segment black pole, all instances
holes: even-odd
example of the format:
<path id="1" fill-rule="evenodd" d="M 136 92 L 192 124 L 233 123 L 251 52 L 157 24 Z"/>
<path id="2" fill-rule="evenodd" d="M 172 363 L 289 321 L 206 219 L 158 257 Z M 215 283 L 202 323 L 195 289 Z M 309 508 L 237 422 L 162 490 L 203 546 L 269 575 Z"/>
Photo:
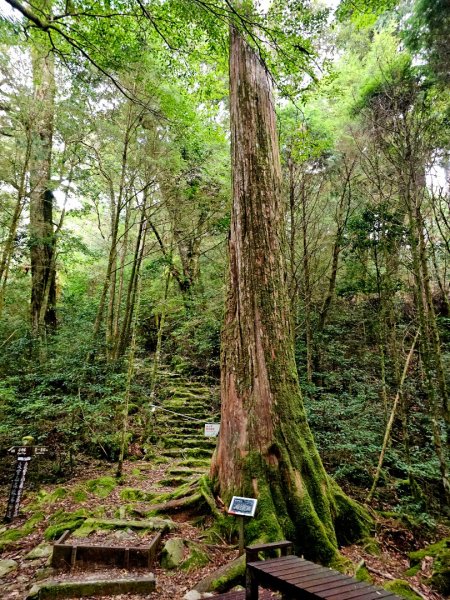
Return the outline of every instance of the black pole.
<path id="1" fill-rule="evenodd" d="M 17 458 L 15 475 L 11 486 L 5 519 L 6 522 L 10 522 L 18 516 L 21 499 L 24 487 L 25 480 L 29 462 L 31 460 L 31 456 L 18 456 Z"/>

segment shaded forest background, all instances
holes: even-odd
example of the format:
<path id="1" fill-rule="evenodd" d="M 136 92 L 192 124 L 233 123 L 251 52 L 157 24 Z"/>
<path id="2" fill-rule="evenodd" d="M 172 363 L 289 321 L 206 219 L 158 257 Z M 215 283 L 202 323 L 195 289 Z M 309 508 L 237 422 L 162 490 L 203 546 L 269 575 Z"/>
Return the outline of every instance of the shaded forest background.
<path id="1" fill-rule="evenodd" d="M 0 137 L 3 145 L 0 160 L 0 446 L 4 451 L 26 434 L 51 448 L 49 464 L 40 480 L 52 480 L 69 475 L 81 453 L 115 462 L 120 456 L 125 406 L 128 413 L 127 447 L 130 458 L 151 452 L 150 406 L 164 396 L 164 370 L 218 385 L 220 365 L 220 335 L 224 304 L 230 201 L 226 23 L 197 6 L 201 19 L 194 21 L 185 2 L 156 7 L 151 21 L 142 9 L 139 21 L 124 14 L 101 19 L 84 15 L 70 24 L 70 38 L 57 42 L 39 27 L 32 27 L 5 13 L 0 23 Z M 372 486 L 387 425 L 392 426 L 375 497 L 379 507 L 412 514 L 419 523 L 432 526 L 446 499 L 448 425 L 450 216 L 449 201 L 448 9 L 445 2 L 342 2 L 334 19 L 329 11 L 305 6 L 295 34 L 304 36 L 296 52 L 309 58 L 300 79 L 301 94 L 293 102 L 297 73 L 278 74 L 278 123 L 283 166 L 286 224 L 285 253 L 298 369 L 309 420 L 326 468 L 341 485 L 364 500 Z M 267 18 L 280 28 L 283 4 L 276 1 Z M 45 199 L 39 217 L 38 197 Z"/>

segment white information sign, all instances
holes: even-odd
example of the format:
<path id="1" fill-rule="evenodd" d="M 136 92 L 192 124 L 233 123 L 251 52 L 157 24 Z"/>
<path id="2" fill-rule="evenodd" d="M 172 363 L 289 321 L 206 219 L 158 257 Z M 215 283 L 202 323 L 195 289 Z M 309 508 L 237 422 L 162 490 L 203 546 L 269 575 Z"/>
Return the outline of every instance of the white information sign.
<path id="1" fill-rule="evenodd" d="M 253 517 L 255 514 L 257 503 L 257 499 L 241 497 L 233 496 L 228 511 L 229 514 L 241 516 Z"/>
<path id="2" fill-rule="evenodd" d="M 220 428 L 220 423 L 205 423 L 204 432 L 204 436 L 209 437 L 215 437 L 218 435 Z"/>

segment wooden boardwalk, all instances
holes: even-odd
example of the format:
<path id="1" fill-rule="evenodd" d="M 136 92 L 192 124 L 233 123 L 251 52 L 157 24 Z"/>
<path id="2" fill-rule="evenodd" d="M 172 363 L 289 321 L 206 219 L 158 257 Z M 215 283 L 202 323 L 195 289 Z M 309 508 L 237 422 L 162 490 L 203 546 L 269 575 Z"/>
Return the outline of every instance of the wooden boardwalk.
<path id="1" fill-rule="evenodd" d="M 375 600 L 379 598 L 385 600 L 402 600 L 391 592 L 373 586 L 365 582 L 360 582 L 346 575 L 303 559 L 293 555 L 289 555 L 278 558 L 247 563 L 247 580 L 250 584 L 247 591 L 247 599 L 255 600 L 264 596 L 258 596 L 258 586 L 281 592 L 290 598 L 301 600 Z"/>

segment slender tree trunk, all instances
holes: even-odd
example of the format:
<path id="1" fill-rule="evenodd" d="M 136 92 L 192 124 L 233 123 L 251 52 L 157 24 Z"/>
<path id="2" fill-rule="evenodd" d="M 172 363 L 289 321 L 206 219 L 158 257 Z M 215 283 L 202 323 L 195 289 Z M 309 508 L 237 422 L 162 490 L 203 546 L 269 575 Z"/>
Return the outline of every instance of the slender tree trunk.
<path id="1" fill-rule="evenodd" d="M 27 143 L 23 165 L 17 192 L 17 198 L 9 229 L 8 236 L 4 246 L 0 261 L 0 318 L 2 314 L 6 286 L 8 278 L 11 259 L 13 255 L 14 243 L 26 199 L 26 181 L 31 155 L 31 140 L 29 135 L 27 135 Z"/>
<path id="2" fill-rule="evenodd" d="M 131 212 L 130 202 L 128 202 L 126 206 L 124 229 L 122 244 L 120 255 L 119 274 L 119 282 L 115 300 L 115 307 L 112 322 L 111 342 L 112 346 L 111 354 L 113 359 L 117 359 L 117 354 L 116 350 L 119 346 L 119 341 L 120 321 L 124 288 L 125 272 L 125 268 L 128 251 L 128 242 Z"/>
<path id="3" fill-rule="evenodd" d="M 302 260 L 303 266 L 303 288 L 305 323 L 306 364 L 306 371 L 308 384 L 312 382 L 313 366 L 313 340 L 311 318 L 311 308 L 312 299 L 310 269 L 310 254 L 308 244 L 308 227 L 307 204 L 307 197 L 305 187 L 305 174 L 302 181 L 300 197 L 301 207 L 302 248 L 303 252 Z"/>
<path id="4" fill-rule="evenodd" d="M 397 392 L 392 406 L 390 415 L 386 426 L 385 433 L 377 467 L 372 486 L 367 497 L 366 501 L 369 502 L 372 500 L 374 493 L 380 477 L 385 455 L 390 437 L 399 402 L 402 396 L 403 387 L 412 358 L 420 330 L 419 329 L 415 336 L 409 352 L 407 356 Z"/>
<path id="5" fill-rule="evenodd" d="M 30 166 L 30 252 L 32 279 L 31 304 L 31 318 L 32 328 L 35 338 L 43 342 L 47 328 L 56 326 L 55 302 L 56 298 L 55 271 L 51 268 L 54 249 L 53 230 L 53 193 L 51 183 L 55 83 L 54 76 L 54 56 L 47 48 L 32 51 L 34 97 L 36 108 L 36 117 L 34 125 L 34 140 Z M 45 328 L 41 327 L 40 315 L 46 288 L 49 284 L 48 301 L 44 318 Z"/>
<path id="6" fill-rule="evenodd" d="M 439 409 L 433 364 L 432 348 L 433 344 L 433 334 L 430 330 L 429 312 L 427 314 L 427 293 L 425 289 L 428 284 L 423 272 L 424 262 L 426 258 L 423 254 L 423 243 L 420 238 L 421 234 L 420 229 L 422 222 L 420 218 L 417 222 L 417 206 L 407 188 L 405 196 L 409 222 L 409 237 L 412 257 L 415 286 L 415 295 L 421 333 L 421 358 L 424 380 L 424 388 L 430 404 L 430 415 L 433 437 L 434 449 L 439 462 L 442 484 L 446 496 L 450 499 L 450 485 L 446 453 L 446 449 L 443 443 L 440 424 L 440 417 L 443 412 Z M 448 428 L 448 411 L 446 420 Z"/>
<path id="7" fill-rule="evenodd" d="M 229 275 L 227 303 L 222 342 L 221 397 L 221 426 L 217 450 L 210 471 L 216 480 L 222 498 L 228 500 L 233 494 L 253 496 L 259 498 L 259 513 L 247 527 L 247 540 L 290 538 L 305 556 L 330 563 L 337 555 L 337 541 L 361 536 L 364 511 L 347 498 L 326 474 L 307 423 L 296 370 L 284 261 L 284 208 L 281 195 L 281 172 L 271 80 L 261 61 L 236 30 L 231 27 L 230 66 L 230 105 L 233 179 L 233 194 L 229 254 Z"/>
<path id="8" fill-rule="evenodd" d="M 129 408 L 131 393 L 131 388 L 134 375 L 134 365 L 136 346 L 136 339 L 137 321 L 139 316 L 140 300 L 140 292 L 141 282 L 138 277 L 137 288 L 137 304 L 132 326 L 132 337 L 129 351 L 128 360 L 127 379 L 126 383 L 124 403 L 122 409 L 121 439 L 119 456 L 116 474 L 117 478 L 121 477 L 123 472 L 123 465 L 126 452 L 129 414 Z"/>
<path id="9" fill-rule="evenodd" d="M 166 275 L 162 307 L 158 320 L 157 343 L 155 351 L 149 387 L 149 396 L 152 402 L 154 399 L 154 394 L 157 382 L 158 370 L 160 362 L 162 346 L 162 340 L 165 323 L 168 293 L 171 279 L 171 272 L 168 267 Z"/>
<path id="10" fill-rule="evenodd" d="M 140 274 L 141 267 L 144 254 L 147 229 L 147 222 L 145 216 L 145 200 L 142 212 L 140 225 L 136 243 L 131 275 L 128 285 L 124 317 L 119 337 L 118 346 L 116 353 L 116 358 L 120 357 L 125 351 L 129 340 L 130 330 L 130 326 L 132 322 L 134 313 L 137 288 L 137 284 Z"/>

